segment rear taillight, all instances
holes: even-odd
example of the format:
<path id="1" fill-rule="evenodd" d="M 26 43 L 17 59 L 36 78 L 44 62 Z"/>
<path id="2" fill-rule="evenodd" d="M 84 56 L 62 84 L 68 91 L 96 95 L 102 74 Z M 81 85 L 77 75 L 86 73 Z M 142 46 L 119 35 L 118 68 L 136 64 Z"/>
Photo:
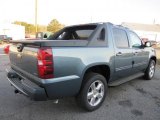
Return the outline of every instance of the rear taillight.
<path id="1" fill-rule="evenodd" d="M 9 52 L 10 45 L 8 45 L 4 47 L 4 53 L 6 54 L 10 53 Z"/>
<path id="2" fill-rule="evenodd" d="M 53 62 L 53 58 L 52 49 L 50 48 L 40 48 L 38 51 L 37 55 L 38 65 L 38 69 L 39 77 L 43 79 L 47 79 L 52 78 L 54 77 L 53 73 L 54 71 Z"/>

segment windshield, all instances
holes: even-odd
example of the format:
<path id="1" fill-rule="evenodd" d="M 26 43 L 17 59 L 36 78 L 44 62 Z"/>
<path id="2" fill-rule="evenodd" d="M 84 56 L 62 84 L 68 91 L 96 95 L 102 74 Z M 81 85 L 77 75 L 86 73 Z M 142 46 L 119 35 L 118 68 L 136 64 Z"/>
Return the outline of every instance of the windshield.
<path id="1" fill-rule="evenodd" d="M 79 26 L 67 27 L 63 29 L 52 35 L 49 35 L 51 36 L 47 39 L 49 40 L 85 40 L 89 39 L 93 32 L 97 26 L 95 25 L 82 25 L 84 26 Z"/>

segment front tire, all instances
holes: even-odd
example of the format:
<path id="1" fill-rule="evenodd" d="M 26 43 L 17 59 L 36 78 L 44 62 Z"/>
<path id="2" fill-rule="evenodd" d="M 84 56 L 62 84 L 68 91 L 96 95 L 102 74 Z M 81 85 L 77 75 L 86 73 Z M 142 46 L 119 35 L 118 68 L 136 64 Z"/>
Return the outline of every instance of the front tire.
<path id="1" fill-rule="evenodd" d="M 147 68 L 145 72 L 145 76 L 144 76 L 146 80 L 151 80 L 154 76 L 156 64 L 154 60 L 151 59 Z"/>
<path id="2" fill-rule="evenodd" d="M 107 83 L 105 77 L 97 73 L 88 73 L 85 78 L 83 83 L 82 86 L 81 90 L 78 96 L 77 97 L 77 101 L 80 106 L 88 111 L 93 111 L 99 108 L 103 102 L 106 96 L 107 87 Z"/>

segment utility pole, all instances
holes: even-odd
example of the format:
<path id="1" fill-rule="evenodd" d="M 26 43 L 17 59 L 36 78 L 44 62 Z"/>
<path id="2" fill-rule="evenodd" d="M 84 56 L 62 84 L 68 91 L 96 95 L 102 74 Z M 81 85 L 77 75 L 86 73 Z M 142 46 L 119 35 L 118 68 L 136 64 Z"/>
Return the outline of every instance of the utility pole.
<path id="1" fill-rule="evenodd" d="M 37 0 L 35 0 L 35 34 L 37 31 Z"/>
<path id="2" fill-rule="evenodd" d="M 92 24 L 93 20 L 92 15 L 90 19 L 90 20 Z"/>
<path id="3" fill-rule="evenodd" d="M 156 20 L 155 22 L 155 18 L 154 17 L 153 24 L 155 24 Z"/>

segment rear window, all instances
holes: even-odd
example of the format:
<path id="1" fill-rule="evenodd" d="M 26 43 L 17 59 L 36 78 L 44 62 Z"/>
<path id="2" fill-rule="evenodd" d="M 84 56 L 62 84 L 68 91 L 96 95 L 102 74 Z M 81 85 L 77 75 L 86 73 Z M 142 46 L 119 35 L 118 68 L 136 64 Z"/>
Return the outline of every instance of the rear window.
<path id="1" fill-rule="evenodd" d="M 92 34 L 94 30 L 95 30 L 97 26 L 95 25 L 81 25 L 83 26 L 79 26 L 67 27 L 52 35 L 47 39 L 49 40 L 88 40 Z"/>
<path id="2" fill-rule="evenodd" d="M 77 35 L 78 35 L 80 39 L 88 39 L 91 35 L 93 31 L 94 30 L 78 30 L 76 31 L 75 31 Z"/>

